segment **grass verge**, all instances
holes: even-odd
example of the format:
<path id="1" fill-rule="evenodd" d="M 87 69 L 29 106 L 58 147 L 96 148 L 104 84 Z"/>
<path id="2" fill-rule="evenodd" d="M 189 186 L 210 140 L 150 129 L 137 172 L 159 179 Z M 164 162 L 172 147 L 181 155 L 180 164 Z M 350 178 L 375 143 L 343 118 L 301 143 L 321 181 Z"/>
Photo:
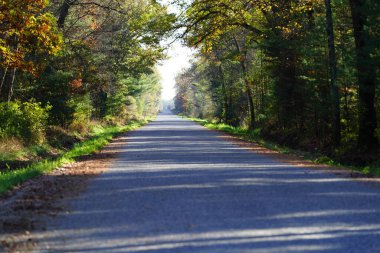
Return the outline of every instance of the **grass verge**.
<path id="1" fill-rule="evenodd" d="M 217 130 L 231 135 L 237 137 L 242 140 L 250 142 L 255 142 L 264 147 L 285 154 L 295 155 L 307 161 L 319 164 L 329 165 L 341 169 L 348 169 L 356 171 L 368 176 L 373 176 L 380 177 L 380 160 L 372 165 L 364 166 L 352 166 L 348 165 L 335 161 L 331 158 L 325 155 L 318 153 L 313 153 L 305 151 L 292 149 L 272 142 L 269 142 L 260 137 L 260 130 L 254 130 L 252 131 L 245 128 L 239 127 L 235 127 L 222 123 L 214 123 L 207 120 L 196 118 L 191 118 L 180 115 L 180 116 L 195 122 L 206 127 L 207 128 L 213 130 Z"/>
<path id="2" fill-rule="evenodd" d="M 53 170 L 65 164 L 73 162 L 77 160 L 81 156 L 90 154 L 100 149 L 109 143 L 112 138 L 122 133 L 133 130 L 147 123 L 147 121 L 143 121 L 139 122 L 133 122 L 127 125 L 123 126 L 102 127 L 100 126 L 96 127 L 88 139 L 75 144 L 72 149 L 62 154 L 57 158 L 52 160 L 48 159 L 38 162 L 36 162 L 24 168 L 8 171 L 0 172 L 0 194 L 5 192 L 15 186 L 29 179 Z"/>

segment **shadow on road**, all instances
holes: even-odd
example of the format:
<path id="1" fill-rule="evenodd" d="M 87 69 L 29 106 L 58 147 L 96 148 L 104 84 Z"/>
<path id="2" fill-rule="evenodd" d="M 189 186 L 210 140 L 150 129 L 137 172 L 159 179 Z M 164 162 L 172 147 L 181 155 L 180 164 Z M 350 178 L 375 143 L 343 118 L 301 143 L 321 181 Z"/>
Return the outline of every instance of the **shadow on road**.
<path id="1" fill-rule="evenodd" d="M 143 129 L 131 133 L 120 141 L 125 142 L 124 148 L 119 151 L 118 160 L 108 172 L 96 178 L 85 193 L 71 204 L 72 212 L 62 216 L 50 226 L 48 232 L 41 232 L 40 241 L 54 252 L 219 252 L 380 252 L 380 195 L 378 190 L 369 188 L 364 184 L 318 171 L 294 167 L 253 153 L 216 137 L 216 133 L 171 115 L 163 115 Z"/>

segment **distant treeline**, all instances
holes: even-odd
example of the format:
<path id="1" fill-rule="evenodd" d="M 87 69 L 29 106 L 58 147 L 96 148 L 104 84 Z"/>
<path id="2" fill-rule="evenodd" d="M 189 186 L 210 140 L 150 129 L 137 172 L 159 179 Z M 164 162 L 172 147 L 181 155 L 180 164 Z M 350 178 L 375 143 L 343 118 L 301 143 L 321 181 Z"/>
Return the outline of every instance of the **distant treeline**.
<path id="1" fill-rule="evenodd" d="M 357 163 L 368 163 L 379 159 L 380 117 L 379 71 L 380 65 L 380 2 L 376 0 L 285 0 L 281 1 L 255 0 L 195 0 L 191 3 L 181 3 L 186 9 L 180 21 L 186 29 L 183 36 L 189 45 L 199 49 L 198 57 L 192 66 L 177 77 L 175 107 L 177 111 L 190 116 L 216 120 L 234 126 L 243 126 L 261 133 L 262 137 L 293 147 L 322 152 L 342 160 Z"/>

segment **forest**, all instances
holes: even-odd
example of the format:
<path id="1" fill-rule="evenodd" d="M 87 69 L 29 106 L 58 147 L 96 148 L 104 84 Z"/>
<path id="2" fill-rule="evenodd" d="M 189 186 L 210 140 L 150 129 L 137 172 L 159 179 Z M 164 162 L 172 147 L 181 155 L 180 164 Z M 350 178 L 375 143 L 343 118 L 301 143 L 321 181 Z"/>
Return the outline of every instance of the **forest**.
<path id="1" fill-rule="evenodd" d="M 373 253 L 380 250 L 380 0 L 0 0 L 0 252 L 127 252 L 131 253 L 260 252 L 292 253 L 296 252 Z M 174 84 L 170 76 L 183 66 L 188 66 L 178 73 Z M 167 101 L 166 93 L 175 98 Z"/>
<path id="2" fill-rule="evenodd" d="M 188 45 L 198 49 L 198 54 L 191 67 L 177 76 L 176 83 L 175 111 L 187 116 L 205 119 L 234 127 L 247 129 L 260 138 L 293 148 L 321 154 L 343 163 L 353 165 L 370 165 L 379 166 L 380 110 L 379 78 L 380 62 L 380 2 L 376 0 L 288 0 L 281 1 L 267 0 L 195 0 L 190 3 L 186 1 L 181 3 L 185 10 L 178 21 L 185 27 L 182 36 Z"/>
<path id="3" fill-rule="evenodd" d="M 170 35 L 176 16 L 169 13 L 166 7 L 152 0 L 50 0 L 3 0 L 0 5 L 0 172 L 19 166 L 23 166 L 30 160 L 38 160 L 58 155 L 101 127 L 122 125 L 158 114 L 161 90 L 159 74 L 154 67 L 158 61 L 165 58 L 165 48 L 161 42 Z"/>
<path id="4" fill-rule="evenodd" d="M 179 40 L 197 51 L 191 67 L 178 75 L 176 82 L 175 112 L 246 130 L 253 135 L 288 147 L 325 155 L 337 161 L 355 165 L 373 165 L 379 167 L 380 109 L 379 89 L 380 43 L 380 3 L 376 0 L 235 0 L 176 0 L 164 2 L 148 0 L 2 0 L 0 8 L 0 174 L 27 166 L 32 162 L 61 156 L 75 145 L 97 132 L 139 121 L 158 114 L 161 88 L 156 64 L 166 58 L 167 41 Z M 168 11 L 173 5 L 177 12 Z"/>

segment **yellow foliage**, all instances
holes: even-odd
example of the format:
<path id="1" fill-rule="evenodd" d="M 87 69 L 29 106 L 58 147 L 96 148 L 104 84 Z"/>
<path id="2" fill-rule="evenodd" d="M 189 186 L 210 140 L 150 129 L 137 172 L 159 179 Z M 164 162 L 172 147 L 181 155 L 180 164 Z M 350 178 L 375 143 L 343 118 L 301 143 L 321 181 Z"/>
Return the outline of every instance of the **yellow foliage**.
<path id="1" fill-rule="evenodd" d="M 26 60 L 26 56 L 31 54 L 35 55 L 52 54 L 58 53 L 61 47 L 62 41 L 62 37 L 56 26 L 56 20 L 52 14 L 44 11 L 48 4 L 48 0 L 3 0 L 0 9 L 0 22 L 1 26 L 0 35 L 0 56 L 2 59 L 0 66 L 20 69 L 31 73 L 37 75 L 43 63 L 41 62 L 34 62 L 30 60 Z"/>

